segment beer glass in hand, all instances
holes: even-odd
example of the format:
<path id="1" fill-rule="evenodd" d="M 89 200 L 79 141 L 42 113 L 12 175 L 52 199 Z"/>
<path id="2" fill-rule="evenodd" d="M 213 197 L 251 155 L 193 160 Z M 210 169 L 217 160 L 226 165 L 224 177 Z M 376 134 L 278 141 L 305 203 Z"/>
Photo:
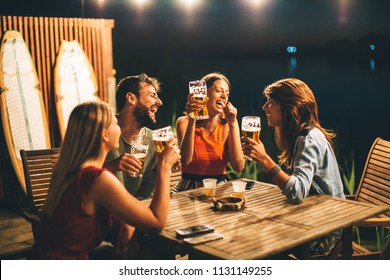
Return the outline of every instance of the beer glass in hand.
<path id="1" fill-rule="evenodd" d="M 261 122 L 260 117 L 256 116 L 245 116 L 242 118 L 241 127 L 242 133 L 243 135 L 256 141 L 258 141 L 260 137 L 261 126 Z M 252 160 L 251 158 L 247 157 L 248 160 Z"/>
<path id="2" fill-rule="evenodd" d="M 142 166 L 141 170 L 137 173 L 138 172 L 132 172 L 129 174 L 133 177 L 142 177 L 144 170 L 144 164 L 146 157 L 150 144 L 149 139 L 142 137 L 137 137 L 132 141 L 131 146 L 132 144 L 131 150 L 131 154 L 137 158 L 142 162 Z"/>
<path id="3" fill-rule="evenodd" d="M 209 118 L 207 106 L 207 86 L 205 81 L 203 80 L 197 80 L 195 81 L 190 81 L 189 84 L 189 93 L 192 94 L 192 100 L 199 100 L 203 102 L 203 107 L 198 112 L 194 112 L 190 114 L 190 117 L 194 118 L 197 120 L 207 119 Z"/>
<path id="4" fill-rule="evenodd" d="M 158 129 L 152 131 L 152 138 L 156 145 L 156 151 L 157 153 L 161 153 L 164 149 L 168 141 L 174 137 L 173 132 L 170 126 L 168 126 Z"/>
<path id="5" fill-rule="evenodd" d="M 156 152 L 158 153 L 162 153 L 168 141 L 175 138 L 175 136 L 170 126 L 168 126 L 158 129 L 152 131 L 152 136 L 154 143 L 155 141 L 156 148 Z M 172 168 L 172 172 L 180 171 L 181 169 L 181 164 L 179 160 L 178 162 L 174 164 Z"/>

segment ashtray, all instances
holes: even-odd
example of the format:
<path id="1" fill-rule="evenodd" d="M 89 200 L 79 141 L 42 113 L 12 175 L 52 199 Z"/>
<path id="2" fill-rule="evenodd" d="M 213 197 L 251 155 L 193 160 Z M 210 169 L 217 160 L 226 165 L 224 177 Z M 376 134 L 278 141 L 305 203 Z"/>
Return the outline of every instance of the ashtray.
<path id="1" fill-rule="evenodd" d="M 233 197 L 224 197 L 222 198 L 218 198 L 220 199 L 213 198 L 214 207 L 216 210 L 223 211 L 235 211 L 242 210 L 245 206 L 246 199 L 239 198 Z"/>

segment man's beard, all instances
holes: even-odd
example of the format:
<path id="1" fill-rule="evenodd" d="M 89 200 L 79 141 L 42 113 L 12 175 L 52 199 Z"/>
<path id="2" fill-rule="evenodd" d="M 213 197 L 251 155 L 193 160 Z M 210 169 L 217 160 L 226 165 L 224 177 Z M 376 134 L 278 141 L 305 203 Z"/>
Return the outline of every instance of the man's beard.
<path id="1" fill-rule="evenodd" d="M 153 124 L 156 122 L 154 118 L 151 117 L 149 112 L 149 108 L 145 106 L 142 104 L 137 104 L 134 110 L 134 115 L 140 126 L 141 127 L 148 126 Z"/>

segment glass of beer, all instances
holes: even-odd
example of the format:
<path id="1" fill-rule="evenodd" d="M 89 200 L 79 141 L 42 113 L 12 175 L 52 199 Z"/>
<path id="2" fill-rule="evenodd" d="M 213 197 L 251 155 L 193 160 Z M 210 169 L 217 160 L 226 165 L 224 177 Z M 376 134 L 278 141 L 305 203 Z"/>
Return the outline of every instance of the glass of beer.
<path id="1" fill-rule="evenodd" d="M 247 182 L 243 181 L 235 180 L 237 181 L 233 181 L 232 183 L 234 195 L 234 197 L 239 198 L 244 198 L 245 196 L 245 191 L 246 183 Z"/>
<path id="2" fill-rule="evenodd" d="M 215 196 L 216 190 L 217 179 L 211 178 L 207 178 L 202 180 L 203 182 L 204 189 L 205 193 L 205 196 L 210 197 Z"/>
<path id="3" fill-rule="evenodd" d="M 161 153 L 164 149 L 166 145 L 166 144 L 170 139 L 174 138 L 174 135 L 172 130 L 170 126 L 168 126 L 158 129 L 152 131 L 152 138 L 156 145 L 156 151 L 157 153 Z"/>
<path id="4" fill-rule="evenodd" d="M 130 172 L 130 176 L 135 177 L 142 177 L 144 170 L 144 164 L 146 157 L 150 144 L 149 139 L 142 137 L 135 137 L 131 144 L 131 154 L 137 158 L 142 162 L 142 166 L 141 170 L 137 173 L 138 172 Z"/>
<path id="5" fill-rule="evenodd" d="M 193 94 L 192 99 L 193 100 L 199 100 L 203 102 L 203 107 L 198 112 L 194 112 L 190 114 L 190 118 L 191 116 L 197 120 L 207 119 L 209 118 L 207 106 L 207 86 L 205 81 L 203 80 L 197 80 L 195 81 L 190 81 L 189 84 L 189 94 Z"/>
<path id="6" fill-rule="evenodd" d="M 155 143 L 156 147 L 156 152 L 159 153 L 163 152 L 164 149 L 168 141 L 174 138 L 176 138 L 170 126 L 168 126 L 158 129 L 152 131 L 152 138 Z M 174 164 L 172 168 L 172 172 L 180 171 L 181 169 L 181 164 L 179 160 L 178 162 Z"/>
<path id="7" fill-rule="evenodd" d="M 242 118 L 241 127 L 242 132 L 244 136 L 251 138 L 254 140 L 258 141 L 260 137 L 261 125 L 260 117 L 256 116 L 246 116 Z"/>
<path id="8" fill-rule="evenodd" d="M 241 124 L 242 135 L 253 139 L 254 140 L 258 141 L 260 137 L 261 126 L 261 122 L 260 117 L 256 116 L 243 116 Z M 244 157 L 250 161 L 253 160 L 249 157 Z"/>

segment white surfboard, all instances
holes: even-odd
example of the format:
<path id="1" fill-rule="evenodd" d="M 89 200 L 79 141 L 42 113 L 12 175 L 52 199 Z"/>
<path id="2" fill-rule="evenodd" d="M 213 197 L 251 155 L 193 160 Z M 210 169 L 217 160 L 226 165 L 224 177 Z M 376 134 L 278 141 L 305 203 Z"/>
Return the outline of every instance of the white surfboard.
<path id="1" fill-rule="evenodd" d="M 56 107 L 60 134 L 63 139 L 71 111 L 79 104 L 87 101 L 98 100 L 98 88 L 95 73 L 89 60 L 79 43 L 76 41 L 69 42 L 64 40 L 61 44 L 56 60 L 54 71 L 54 87 L 56 98 Z"/>
<path id="2" fill-rule="evenodd" d="M 21 162 L 20 150 L 46 149 L 51 147 L 49 131 L 49 125 L 46 116 L 42 93 L 39 87 L 39 82 L 36 70 L 29 51 L 21 35 L 18 31 L 7 31 L 2 38 L 0 61 L 0 84 L 1 96 L 0 103 L 2 123 L 6 142 L 14 169 L 24 191 L 26 191 L 25 184 L 22 161 Z"/>

